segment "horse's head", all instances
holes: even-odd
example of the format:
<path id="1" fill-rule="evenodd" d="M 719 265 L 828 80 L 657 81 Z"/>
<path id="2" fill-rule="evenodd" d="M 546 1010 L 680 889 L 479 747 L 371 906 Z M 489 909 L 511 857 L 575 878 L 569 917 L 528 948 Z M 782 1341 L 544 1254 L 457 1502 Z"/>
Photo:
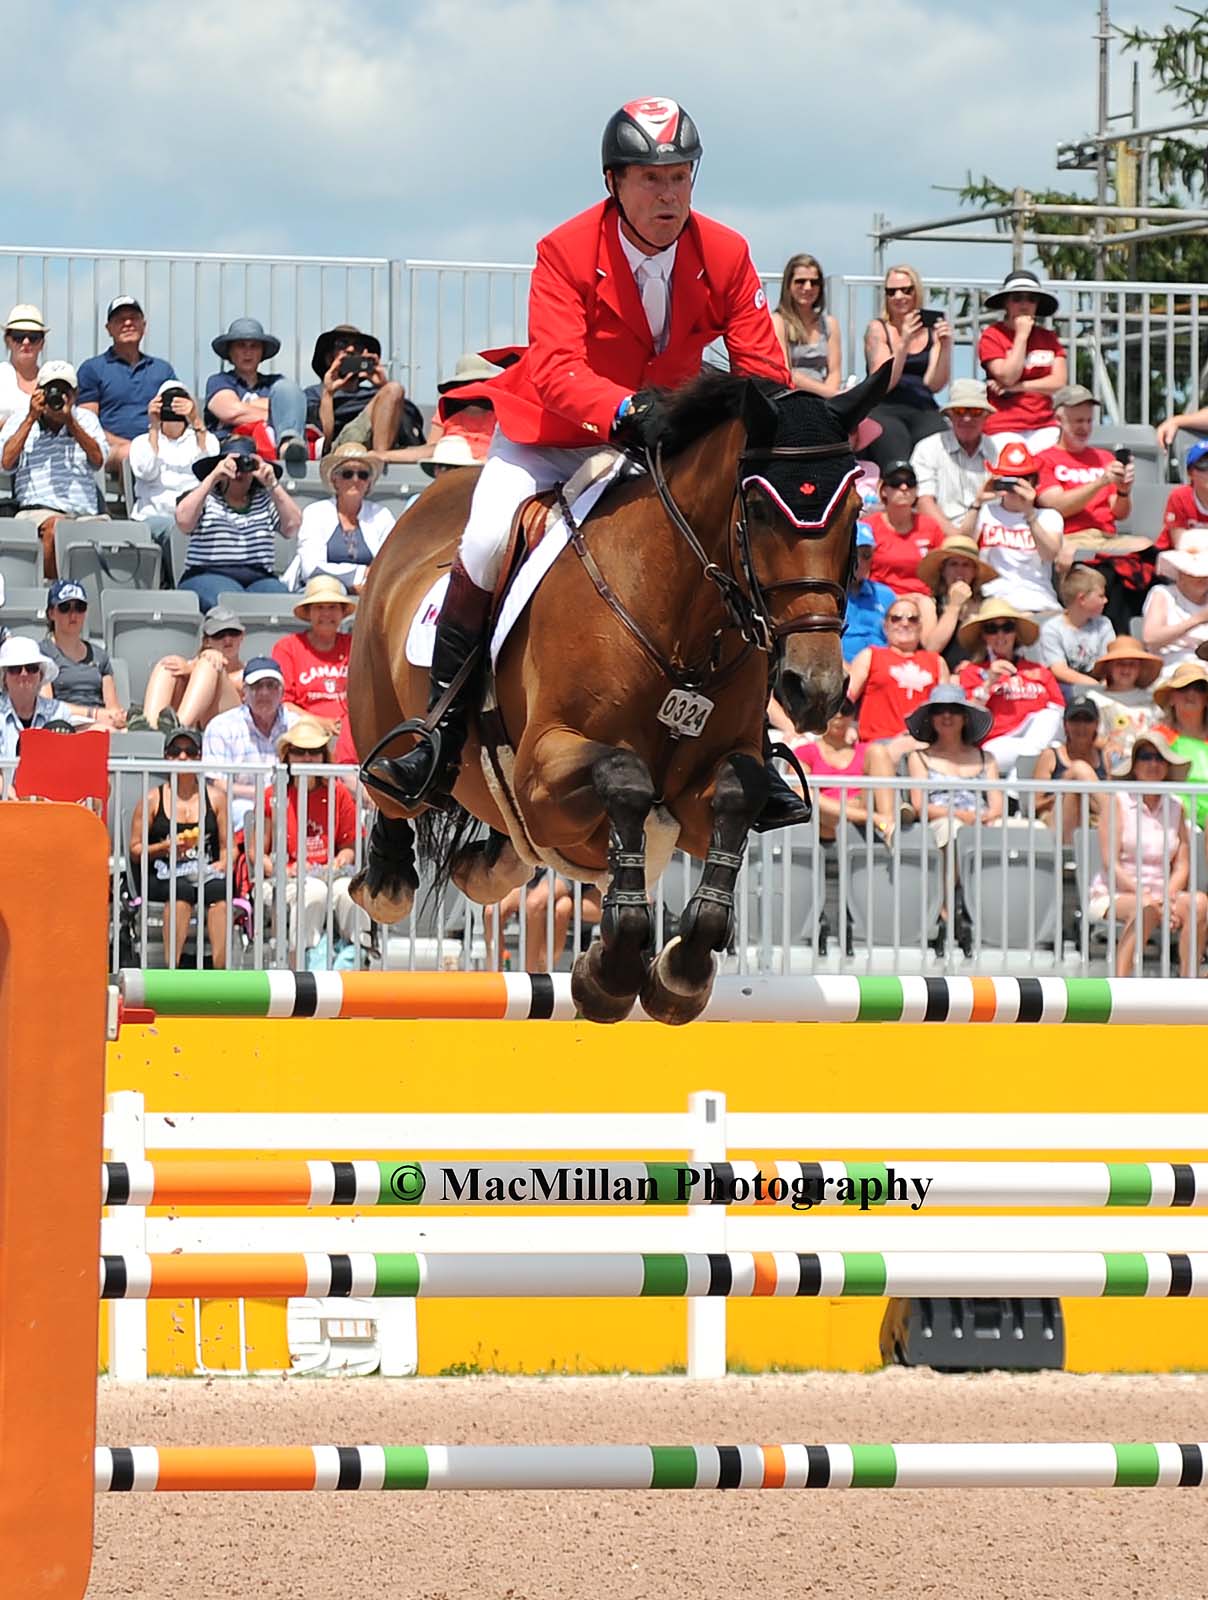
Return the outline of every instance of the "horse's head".
<path id="1" fill-rule="evenodd" d="M 743 399 L 742 418 L 747 438 L 737 466 L 741 509 L 737 538 L 751 600 L 767 625 L 774 648 L 774 691 L 798 728 L 821 731 L 841 701 L 846 676 L 839 641 L 854 562 L 854 530 L 860 502 L 853 488 L 858 472 L 848 437 L 886 391 L 889 363 L 859 385 L 827 401 L 804 391 L 770 389 L 768 384 L 749 379 Z"/>

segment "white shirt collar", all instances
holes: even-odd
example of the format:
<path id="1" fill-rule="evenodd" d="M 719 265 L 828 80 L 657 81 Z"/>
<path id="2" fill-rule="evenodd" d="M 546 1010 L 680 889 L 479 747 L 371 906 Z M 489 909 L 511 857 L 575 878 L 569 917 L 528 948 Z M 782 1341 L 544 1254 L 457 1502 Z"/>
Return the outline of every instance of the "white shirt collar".
<path id="1" fill-rule="evenodd" d="M 626 238 L 622 228 L 618 225 L 618 237 L 623 251 L 632 271 L 636 277 L 639 267 L 649 264 L 659 267 L 665 280 L 669 282 L 676 258 L 678 240 L 654 256 L 649 256 Z"/>

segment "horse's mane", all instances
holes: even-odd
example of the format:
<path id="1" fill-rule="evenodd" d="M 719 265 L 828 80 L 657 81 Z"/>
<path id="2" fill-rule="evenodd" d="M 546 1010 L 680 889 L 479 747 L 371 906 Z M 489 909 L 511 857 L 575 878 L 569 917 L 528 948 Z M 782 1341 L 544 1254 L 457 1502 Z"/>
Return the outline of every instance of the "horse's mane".
<path id="1" fill-rule="evenodd" d="M 666 426 L 661 438 L 664 456 L 669 458 L 682 451 L 716 427 L 739 417 L 746 385 L 752 381 L 768 396 L 782 392 L 783 386 L 770 379 L 756 378 L 705 365 L 698 377 L 665 396 L 667 404 Z"/>

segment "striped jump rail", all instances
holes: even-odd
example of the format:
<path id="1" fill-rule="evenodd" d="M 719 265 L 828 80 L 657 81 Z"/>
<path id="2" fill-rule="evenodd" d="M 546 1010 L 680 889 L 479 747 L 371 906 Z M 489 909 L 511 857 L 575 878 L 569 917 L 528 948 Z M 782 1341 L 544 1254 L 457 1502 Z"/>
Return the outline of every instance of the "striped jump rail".
<path id="1" fill-rule="evenodd" d="M 520 1298 L 972 1296 L 1123 1297 L 1203 1297 L 1208 1294 L 1208 1253 L 1114 1252 L 948 1252 L 599 1253 L 155 1254 L 104 1255 L 99 1263 L 101 1299 L 352 1297 L 381 1298 Z"/>
<path id="2" fill-rule="evenodd" d="M 827 1207 L 909 1209 L 948 1207 L 1075 1207 L 1208 1208 L 1208 1162 L 940 1162 L 900 1157 L 884 1162 L 774 1160 L 721 1162 L 611 1161 L 604 1163 L 439 1162 L 406 1160 L 172 1161 L 105 1162 L 102 1169 L 102 1203 L 111 1206 L 261 1205 L 313 1207 L 602 1206 L 606 1207 L 713 1205 L 801 1210 Z"/>
<path id="3" fill-rule="evenodd" d="M 743 976 L 719 976 L 702 1021 L 1107 1024 L 1176 1024 L 1208 1022 L 1208 980 L 1035 977 Z M 568 974 L 365 972 L 220 971 L 123 969 L 118 976 L 122 1006 L 140 1016 L 193 1017 L 535 1020 L 572 1020 L 576 1015 Z"/>
<path id="4" fill-rule="evenodd" d="M 249 1447 L 98 1447 L 94 1459 L 95 1492 L 254 1491 L 616 1490 L 926 1488 L 1203 1488 L 1207 1443 L 973 1443 L 526 1446 L 488 1445 Z"/>

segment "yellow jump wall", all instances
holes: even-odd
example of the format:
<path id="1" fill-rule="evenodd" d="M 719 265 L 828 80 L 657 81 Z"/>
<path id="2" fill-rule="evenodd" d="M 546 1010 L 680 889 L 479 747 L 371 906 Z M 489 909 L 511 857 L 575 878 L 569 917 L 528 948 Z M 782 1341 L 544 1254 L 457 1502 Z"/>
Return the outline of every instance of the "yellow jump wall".
<path id="1" fill-rule="evenodd" d="M 139 1089 L 151 1111 L 438 1112 L 679 1112 L 696 1089 L 723 1090 L 730 1111 L 1189 1113 L 1208 1109 L 1199 1030 L 1189 1027 L 699 1024 L 684 1029 L 551 1023 L 204 1020 L 164 1019 L 151 1026 L 126 1027 L 108 1052 L 108 1089 Z M 658 1371 L 685 1364 L 684 1301 L 492 1301 L 420 1301 L 417 1306 L 421 1372 L 463 1367 L 513 1371 Z M 879 1365 L 878 1336 L 885 1300 L 728 1301 L 730 1367 L 863 1369 Z M 1067 1367 L 1078 1371 L 1208 1369 L 1208 1300 L 1065 1300 Z M 191 1305 L 151 1304 L 151 1371 L 192 1371 L 194 1354 Z M 253 1365 L 286 1366 L 283 1307 L 249 1306 Z M 214 1302 L 203 1313 L 207 1363 L 231 1359 L 232 1307 Z M 1045 1159 L 1089 1159 L 1089 1152 L 1049 1152 Z M 517 1154 L 555 1158 L 572 1152 L 525 1149 Z M 1103 1150 L 1094 1157 L 1134 1159 L 1138 1152 Z M 829 1151 L 850 1158 L 899 1152 Z M 1000 1159 L 1026 1159 L 1034 1153 L 1001 1151 Z M 1208 1159 L 1208 1152 L 1187 1150 L 1179 1158 Z M 944 1151 L 947 1160 L 981 1153 Z"/>

